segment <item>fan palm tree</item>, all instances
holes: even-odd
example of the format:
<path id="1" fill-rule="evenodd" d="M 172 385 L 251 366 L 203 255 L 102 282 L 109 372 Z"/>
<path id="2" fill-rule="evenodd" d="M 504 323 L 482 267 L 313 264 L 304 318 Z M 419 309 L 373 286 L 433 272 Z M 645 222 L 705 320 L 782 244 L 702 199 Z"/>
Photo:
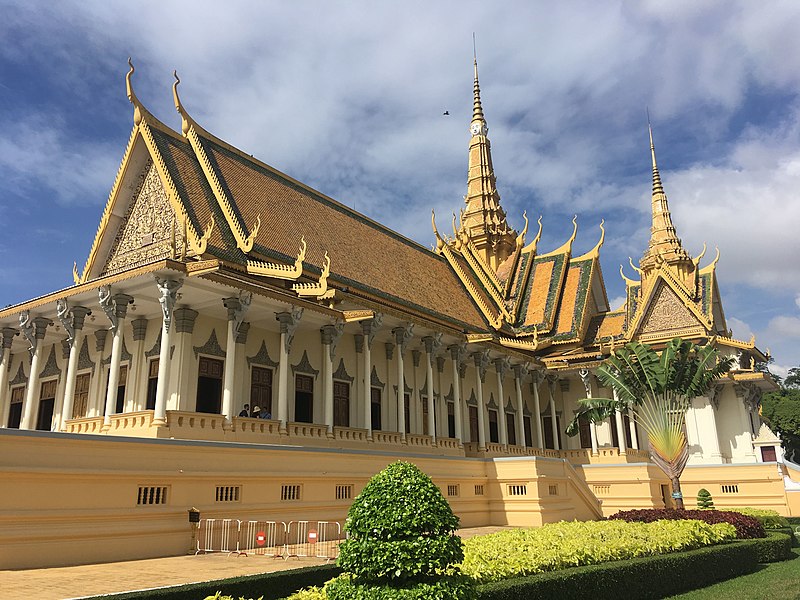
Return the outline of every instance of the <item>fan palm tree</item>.
<path id="1" fill-rule="evenodd" d="M 617 411 L 630 411 L 636 423 L 648 434 L 650 457 L 664 472 L 671 481 L 672 495 L 678 508 L 684 508 L 680 485 L 680 478 L 689 457 L 685 428 L 685 414 L 693 398 L 705 394 L 716 380 L 722 377 L 730 370 L 732 358 L 722 358 L 711 344 L 700 346 L 676 337 L 659 353 L 646 344 L 632 341 L 608 358 L 597 370 L 597 376 L 602 386 L 612 388 L 616 393 L 614 399 L 602 398 L 588 398 L 579 401 L 579 409 L 566 431 L 571 437 L 579 432 L 578 420 L 584 418 L 594 422 L 603 421 Z"/>

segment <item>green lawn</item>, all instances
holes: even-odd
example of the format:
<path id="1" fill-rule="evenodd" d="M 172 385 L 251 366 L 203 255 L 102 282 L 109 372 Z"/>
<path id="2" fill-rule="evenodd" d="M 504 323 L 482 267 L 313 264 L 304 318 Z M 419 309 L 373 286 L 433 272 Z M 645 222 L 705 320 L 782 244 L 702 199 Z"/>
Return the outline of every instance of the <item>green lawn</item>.
<path id="1" fill-rule="evenodd" d="M 800 549 L 794 548 L 792 560 L 764 565 L 759 565 L 759 569 L 754 573 L 716 584 L 706 588 L 671 597 L 666 600 L 717 600 L 723 598 L 727 600 L 795 600 L 800 599 Z"/>

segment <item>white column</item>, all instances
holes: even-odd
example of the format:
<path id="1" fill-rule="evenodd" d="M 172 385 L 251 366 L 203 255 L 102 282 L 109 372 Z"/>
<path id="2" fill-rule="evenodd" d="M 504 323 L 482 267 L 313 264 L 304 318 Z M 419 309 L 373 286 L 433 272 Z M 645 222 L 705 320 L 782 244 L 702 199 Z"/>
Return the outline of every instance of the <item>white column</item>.
<path id="1" fill-rule="evenodd" d="M 91 383 L 92 391 L 89 398 L 86 417 L 94 418 L 102 415 L 105 399 L 105 391 L 103 384 L 105 380 L 104 373 L 103 357 L 108 336 L 108 329 L 101 328 L 94 331 L 96 357 L 95 358 L 95 364 L 91 378 Z"/>
<path id="2" fill-rule="evenodd" d="M 145 409 L 146 395 L 146 381 L 147 379 L 145 350 L 144 345 L 147 329 L 148 320 L 142 317 L 130 321 L 133 333 L 133 344 L 131 364 L 128 380 L 129 389 L 125 392 L 128 397 L 126 412 L 139 411 Z"/>
<path id="3" fill-rule="evenodd" d="M 445 398 L 444 389 L 442 383 L 442 375 L 445 364 L 445 358 L 442 356 L 432 357 L 436 362 L 436 384 L 434 389 L 438 391 L 438 411 L 434 416 L 437 435 L 440 439 L 449 437 L 448 412 L 448 406 Z"/>
<path id="4" fill-rule="evenodd" d="M 414 349 L 412 352 L 412 392 L 411 396 L 412 402 L 412 407 L 410 411 L 410 429 L 413 434 L 423 434 L 425 426 L 422 422 L 424 413 L 420 396 L 418 377 L 418 368 L 420 364 L 421 354 L 420 350 Z"/>
<path id="5" fill-rule="evenodd" d="M 624 425 L 622 415 L 619 410 L 615 410 L 614 413 L 615 422 L 619 444 L 619 451 L 621 455 L 627 455 L 627 448 L 625 436 Z M 618 401 L 618 395 L 616 389 L 613 389 L 613 396 L 615 401 Z"/>
<path id="6" fill-rule="evenodd" d="M 631 436 L 631 440 L 633 449 L 639 450 L 638 438 L 637 433 L 637 429 L 633 413 L 628 409 L 629 427 Z"/>
<path id="7" fill-rule="evenodd" d="M 226 353 L 224 371 L 222 403 L 223 428 L 229 431 L 232 427 L 233 407 L 233 398 L 235 385 L 236 363 L 236 342 L 240 327 L 252 301 L 252 293 L 242 291 L 238 297 L 231 297 L 223 299 L 223 304 L 227 311 L 228 323 Z"/>
<path id="8" fill-rule="evenodd" d="M 422 338 L 425 345 L 426 358 L 425 362 L 427 382 L 427 397 L 426 401 L 428 406 L 428 431 L 432 438 L 433 444 L 436 445 L 437 435 L 435 427 L 435 407 L 433 377 L 433 362 L 434 358 L 433 353 L 436 339 L 430 336 Z"/>
<path id="9" fill-rule="evenodd" d="M 286 432 L 288 417 L 288 377 L 289 355 L 294 336 L 294 333 L 303 313 L 303 308 L 295 308 L 290 312 L 286 312 L 276 313 L 276 319 L 280 324 L 281 336 L 279 350 L 278 381 L 278 406 L 277 417 L 280 422 L 279 426 L 282 433 Z"/>
<path id="10" fill-rule="evenodd" d="M 579 373 L 585 388 L 587 398 L 593 398 L 591 382 L 593 376 L 588 369 L 581 369 Z M 598 455 L 598 446 L 596 425 L 594 421 L 590 421 L 590 425 L 591 449 L 592 455 Z"/>
<path id="11" fill-rule="evenodd" d="M 509 363 L 507 358 L 497 358 L 494 362 L 496 368 L 497 380 L 498 403 L 499 407 L 498 412 L 498 421 L 499 441 L 502 446 L 508 446 L 507 424 L 505 414 L 505 403 L 503 385 L 503 378 L 506 371 L 508 369 Z"/>
<path id="12" fill-rule="evenodd" d="M 133 298 L 125 294 L 116 294 L 113 298 L 113 306 L 109 305 L 113 313 L 104 308 L 112 323 L 111 331 L 113 335 L 112 342 L 112 351 L 109 372 L 108 387 L 106 393 L 104 423 L 103 428 L 110 427 L 110 417 L 115 412 L 118 389 L 119 374 L 124 333 L 124 326 L 128 305 L 133 302 Z"/>
<path id="13" fill-rule="evenodd" d="M 23 409 L 23 415 L 20 429 L 35 429 L 35 422 L 38 406 L 38 398 L 39 366 L 43 345 L 42 341 L 45 335 L 47 326 L 53 323 L 44 317 L 37 317 L 32 320 L 32 325 L 28 322 L 31 318 L 26 310 L 20 317 L 20 325 L 23 333 L 29 341 L 33 353 Z"/>
<path id="14" fill-rule="evenodd" d="M 557 380 L 557 376 L 548 379 L 549 401 L 549 405 L 551 417 L 551 426 L 553 438 L 554 450 L 560 450 L 560 446 L 558 436 L 558 430 L 557 417 L 554 394 L 555 396 L 555 384 Z"/>
<path id="15" fill-rule="evenodd" d="M 459 364 L 463 351 L 463 347 L 458 345 L 449 346 L 452 362 L 453 392 L 455 431 L 455 435 L 458 440 L 459 447 L 463 447 L 463 429 L 462 410 L 460 388 L 460 379 Z"/>
<path id="16" fill-rule="evenodd" d="M 533 371 L 531 387 L 533 395 L 534 405 L 534 418 L 536 437 L 536 447 L 542 449 L 544 448 L 544 444 L 542 428 L 541 408 L 540 405 L 539 391 L 540 375 L 538 371 Z"/>
<path id="17" fill-rule="evenodd" d="M 367 438 L 372 439 L 371 406 L 371 345 L 370 334 L 372 327 L 372 321 L 362 322 L 363 339 L 362 348 L 362 358 L 363 383 L 362 396 L 363 426 L 367 431 Z"/>
<path id="18" fill-rule="evenodd" d="M 404 442 L 406 438 L 405 413 L 405 395 L 404 391 L 405 387 L 404 372 L 404 359 L 403 355 L 407 345 L 413 335 L 413 324 L 408 324 L 404 327 L 393 328 L 392 333 L 394 334 L 397 346 L 397 390 L 398 398 L 397 404 L 398 416 L 397 420 L 398 424 L 398 430 L 401 434 L 401 438 Z"/>
<path id="19" fill-rule="evenodd" d="M 7 427 L 10 408 L 10 403 L 8 385 L 8 381 L 10 370 L 11 354 L 10 350 L 14 336 L 19 335 L 18 331 L 9 327 L 4 327 L 0 332 L 2 335 L 2 343 L 0 346 L 0 427 Z"/>
<path id="20" fill-rule="evenodd" d="M 488 360 L 488 352 L 480 352 L 473 354 L 473 358 L 476 368 L 476 386 L 478 409 L 478 447 L 479 451 L 485 450 L 486 446 L 486 420 L 482 386 L 485 379 L 486 371 Z"/>
<path id="21" fill-rule="evenodd" d="M 66 431 L 66 421 L 72 418 L 72 414 L 74 405 L 74 394 L 77 376 L 77 366 L 81 343 L 83 339 L 83 328 L 86 316 L 92 314 L 88 308 L 77 306 L 70 309 L 70 316 L 72 332 L 70 343 L 70 348 L 61 413 L 59 421 L 56 426 L 57 431 Z"/>
<path id="22" fill-rule="evenodd" d="M 18 331 L 9 327 L 5 327 L 0 330 L 2 334 L 2 345 L 0 345 L 0 427 L 7 427 L 10 408 L 10 402 L 8 386 L 8 380 L 10 371 L 11 355 L 11 347 L 14 336 L 19 335 Z"/>
<path id="23" fill-rule="evenodd" d="M 196 394 L 193 398 L 190 394 L 192 374 L 196 377 L 192 370 L 197 363 L 192 343 L 192 335 L 198 312 L 186 306 L 180 306 L 174 309 L 172 320 L 174 324 L 169 327 L 169 341 L 167 346 L 169 355 L 168 383 L 165 404 L 166 410 L 191 411 L 196 411 Z M 161 341 L 163 342 L 164 332 L 162 327 Z M 161 362 L 158 369 L 161 376 Z M 160 351 L 164 345 L 159 345 Z"/>
<path id="24" fill-rule="evenodd" d="M 526 447 L 524 424 L 524 410 L 525 406 L 522 392 L 521 381 L 523 375 L 525 371 L 524 365 L 513 365 L 514 375 L 516 399 L 516 432 L 517 446 Z"/>
<path id="25" fill-rule="evenodd" d="M 322 364 L 323 386 L 323 407 L 324 423 L 327 429 L 327 436 L 332 439 L 333 435 L 334 416 L 333 413 L 334 409 L 333 404 L 333 363 L 332 348 L 333 338 L 336 332 L 334 325 L 325 325 L 320 329 L 322 346 Z"/>
<path id="26" fill-rule="evenodd" d="M 155 276 L 155 281 L 159 291 L 159 300 L 162 310 L 162 326 L 159 359 L 159 366 L 156 390 L 156 398 L 153 423 L 157 425 L 166 425 L 166 406 L 169 384 L 169 366 L 171 339 L 171 325 L 175 303 L 177 299 L 177 291 L 182 285 L 182 280 L 162 279 Z"/>

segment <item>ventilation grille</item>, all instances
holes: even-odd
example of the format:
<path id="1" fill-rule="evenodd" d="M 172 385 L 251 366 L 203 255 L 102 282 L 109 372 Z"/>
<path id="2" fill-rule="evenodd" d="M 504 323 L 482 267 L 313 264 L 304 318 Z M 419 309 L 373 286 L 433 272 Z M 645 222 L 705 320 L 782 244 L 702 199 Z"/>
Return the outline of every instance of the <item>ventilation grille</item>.
<path id="1" fill-rule="evenodd" d="M 738 484 L 721 484 L 721 492 L 724 494 L 739 494 L 739 489 Z"/>
<path id="2" fill-rule="evenodd" d="M 301 485 L 282 485 L 281 490 L 281 501 L 296 501 L 300 500 Z"/>
<path id="3" fill-rule="evenodd" d="M 450 497 L 456 497 L 460 495 L 460 488 L 459 484 L 451 484 L 447 485 L 447 496 Z"/>
<path id="4" fill-rule="evenodd" d="M 216 489 L 215 502 L 240 502 L 241 486 L 217 486 Z"/>
<path id="5" fill-rule="evenodd" d="M 148 505 L 163 505 L 167 503 L 167 486 L 138 486 L 137 505 L 141 506 Z"/>
<path id="6" fill-rule="evenodd" d="M 515 484 L 513 485 L 507 485 L 508 496 L 523 496 L 527 495 L 527 485 L 523 484 Z"/>
<path id="7" fill-rule="evenodd" d="M 599 485 L 593 485 L 593 490 L 596 495 L 610 495 L 610 485 L 604 484 Z"/>
<path id="8" fill-rule="evenodd" d="M 483 496 L 484 494 L 484 485 L 482 484 L 476 484 L 474 487 L 474 494 L 477 496 Z"/>
<path id="9" fill-rule="evenodd" d="M 558 486 L 557 484 L 555 485 L 549 485 L 548 488 L 548 492 L 550 496 L 557 496 L 558 494 Z"/>
<path id="10" fill-rule="evenodd" d="M 348 500 L 352 498 L 353 494 L 353 485 L 349 484 L 345 485 L 336 485 L 335 496 L 337 500 Z"/>

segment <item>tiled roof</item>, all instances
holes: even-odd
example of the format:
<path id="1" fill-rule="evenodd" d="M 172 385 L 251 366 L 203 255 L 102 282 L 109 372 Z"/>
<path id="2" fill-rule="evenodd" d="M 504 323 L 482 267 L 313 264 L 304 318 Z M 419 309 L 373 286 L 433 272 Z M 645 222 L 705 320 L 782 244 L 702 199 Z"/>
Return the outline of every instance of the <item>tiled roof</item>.
<path id="1" fill-rule="evenodd" d="M 618 338 L 623 335 L 626 321 L 624 311 L 617 311 L 615 312 L 603 313 L 595 316 L 591 319 L 584 339 L 584 346 L 597 345 L 600 341 L 613 337 Z"/>
<path id="2" fill-rule="evenodd" d="M 297 253 L 302 236 L 308 245 L 306 263 L 321 266 L 326 250 L 331 258 L 331 279 L 341 283 L 444 318 L 455 325 L 478 329 L 487 329 L 486 321 L 445 260 L 432 252 L 326 197 L 300 185 L 286 177 L 208 138 L 200 138 L 220 180 L 242 221 L 251 224 L 260 214 L 262 223 L 253 252 L 266 258 L 292 262 Z"/>

